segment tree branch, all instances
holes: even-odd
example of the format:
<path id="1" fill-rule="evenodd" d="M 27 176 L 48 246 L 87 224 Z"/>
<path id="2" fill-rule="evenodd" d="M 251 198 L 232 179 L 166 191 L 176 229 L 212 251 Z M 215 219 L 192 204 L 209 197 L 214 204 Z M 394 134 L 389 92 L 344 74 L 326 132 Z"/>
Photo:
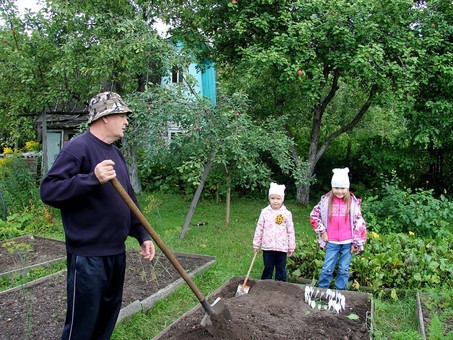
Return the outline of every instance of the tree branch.
<path id="1" fill-rule="evenodd" d="M 332 141 L 342 134 L 353 129 L 357 125 L 369 108 L 371 104 L 374 97 L 378 90 L 378 87 L 375 83 L 370 89 L 369 95 L 366 101 L 362 106 L 354 118 L 347 124 L 343 126 L 339 129 L 327 137 L 325 141 L 319 149 L 316 156 L 316 163 L 320 159 L 323 154 Z"/>

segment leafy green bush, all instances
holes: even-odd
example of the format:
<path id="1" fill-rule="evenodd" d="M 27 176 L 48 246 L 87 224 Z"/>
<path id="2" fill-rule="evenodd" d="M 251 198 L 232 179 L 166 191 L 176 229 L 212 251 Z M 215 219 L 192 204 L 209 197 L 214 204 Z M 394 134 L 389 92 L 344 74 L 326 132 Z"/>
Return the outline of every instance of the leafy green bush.
<path id="1" fill-rule="evenodd" d="M 181 186 L 182 181 L 179 177 L 177 171 L 174 166 L 170 163 L 162 161 L 161 163 L 157 163 L 151 162 L 140 154 L 140 156 L 137 163 L 142 186 L 145 191 L 160 191 L 164 193 L 169 193 L 180 194 L 184 190 Z"/>
<path id="2" fill-rule="evenodd" d="M 30 206 L 30 205 L 40 201 L 38 186 L 31 173 L 30 169 L 24 159 L 17 155 L 10 155 L 9 157 L 3 160 L 0 166 L 0 190 L 5 201 L 8 212 L 19 212 Z"/>
<path id="3" fill-rule="evenodd" d="M 33 205 L 20 212 L 9 214 L 6 221 L 0 220 L 0 240 L 5 240 L 11 238 L 29 234 L 45 234 L 56 230 L 54 229 L 61 227 L 55 223 L 54 212 L 46 206 L 40 204 L 36 206 Z"/>
<path id="4" fill-rule="evenodd" d="M 453 253 L 450 248 L 453 238 L 452 234 L 447 234 L 434 239 L 424 239 L 415 237 L 415 235 L 402 233 L 385 235 L 379 235 L 375 233 L 369 239 L 366 250 L 362 255 L 353 257 L 351 268 L 354 273 L 351 277 L 361 285 L 371 286 L 375 290 L 383 288 L 421 288 L 439 286 L 450 286 L 453 282 Z"/>
<path id="5" fill-rule="evenodd" d="M 325 252 L 319 247 L 316 241 L 315 234 L 308 236 L 303 235 L 296 240 L 297 245 L 294 253 L 292 257 L 288 258 L 287 265 L 288 279 L 291 281 L 295 281 L 299 278 L 312 279 L 318 279 L 319 277 L 320 271 L 323 264 Z"/>
<path id="6" fill-rule="evenodd" d="M 40 199 L 38 183 L 32 175 L 30 169 L 25 161 L 19 156 L 13 154 L 2 160 L 0 167 L 0 190 L 5 201 L 7 212 L 7 217 L 6 221 L 0 220 L 0 239 L 2 240 L 27 234 L 34 234 L 45 233 L 55 227 L 54 220 L 53 210 L 43 204 Z"/>
<path id="7" fill-rule="evenodd" d="M 410 189 L 401 189 L 399 186 L 399 180 L 395 177 L 390 180 L 383 179 L 383 184 L 382 188 L 377 195 L 366 198 L 363 203 L 362 210 L 364 216 L 367 222 L 368 230 L 380 233 L 406 233 L 413 232 L 420 236 L 434 237 L 443 235 L 444 233 L 453 231 L 453 202 L 449 201 L 446 197 L 442 195 L 438 198 L 434 198 L 432 190 L 426 190 L 418 189 L 414 191 Z"/>
<path id="8" fill-rule="evenodd" d="M 349 285 L 356 289 L 362 286 L 369 286 L 375 291 L 387 288 L 421 289 L 426 287 L 447 287 L 453 285 L 453 254 L 451 250 L 453 239 L 453 235 L 448 233 L 436 239 L 424 239 L 416 237 L 414 233 L 408 234 L 400 233 L 396 234 L 380 235 L 371 231 L 363 253 L 357 256 L 353 256 L 350 269 L 351 273 Z M 290 280 L 295 281 L 299 278 L 313 278 L 318 279 L 324 258 L 324 252 L 318 249 L 314 237 L 303 237 L 298 242 L 296 252 L 292 258 L 288 260 L 288 273 Z"/>

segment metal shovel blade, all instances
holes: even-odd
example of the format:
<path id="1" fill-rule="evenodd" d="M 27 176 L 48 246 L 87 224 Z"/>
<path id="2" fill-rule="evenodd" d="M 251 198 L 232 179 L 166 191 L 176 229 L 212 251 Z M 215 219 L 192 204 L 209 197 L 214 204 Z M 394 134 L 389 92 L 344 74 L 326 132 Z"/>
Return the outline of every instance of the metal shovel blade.
<path id="1" fill-rule="evenodd" d="M 238 285 L 237 291 L 236 293 L 236 297 L 248 294 L 250 288 L 251 287 L 247 285 L 251 271 L 257 255 L 258 254 L 258 250 L 257 249 L 254 253 L 254 255 L 248 271 L 246 276 L 242 285 Z"/>
<path id="2" fill-rule="evenodd" d="M 249 290 L 250 290 L 250 286 L 247 285 L 245 281 L 244 282 L 242 285 L 238 285 L 236 293 L 236 297 L 248 294 Z"/>
<path id="3" fill-rule="evenodd" d="M 211 335 L 215 335 L 215 328 L 212 323 L 211 316 L 218 316 L 222 317 L 226 320 L 231 320 L 231 315 L 228 309 L 224 303 L 220 298 L 216 298 L 216 299 L 212 305 L 210 305 L 205 301 L 204 307 L 205 307 L 205 313 L 203 319 L 201 320 L 201 324 Z M 205 305 L 209 305 L 206 308 Z"/>

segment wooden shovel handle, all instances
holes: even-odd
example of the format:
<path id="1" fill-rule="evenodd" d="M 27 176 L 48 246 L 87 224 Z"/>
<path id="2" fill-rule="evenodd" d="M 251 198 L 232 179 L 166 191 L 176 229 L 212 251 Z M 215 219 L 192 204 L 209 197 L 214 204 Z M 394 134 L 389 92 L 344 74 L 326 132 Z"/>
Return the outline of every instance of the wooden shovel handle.
<path id="1" fill-rule="evenodd" d="M 146 219 L 138 207 L 125 190 L 117 178 L 113 178 L 111 182 L 117 191 L 128 206 L 144 227 L 145 227 L 152 238 L 178 272 L 183 278 L 192 290 L 202 304 L 205 299 L 199 290 L 190 277 L 183 268 L 174 255 L 170 250 L 164 243 Z"/>
<path id="2" fill-rule="evenodd" d="M 246 277 L 244 281 L 244 285 L 246 285 L 248 281 L 250 274 L 254 264 L 254 262 L 259 251 L 255 251 L 254 254 L 251 264 L 247 273 Z"/>

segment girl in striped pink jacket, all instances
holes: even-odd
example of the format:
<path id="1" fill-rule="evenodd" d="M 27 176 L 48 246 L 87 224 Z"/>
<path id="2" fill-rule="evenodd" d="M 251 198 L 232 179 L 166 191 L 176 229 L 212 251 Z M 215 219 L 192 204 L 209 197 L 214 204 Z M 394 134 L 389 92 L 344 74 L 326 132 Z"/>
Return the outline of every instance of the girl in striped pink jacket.
<path id="1" fill-rule="evenodd" d="M 310 221 L 314 230 L 318 235 L 318 243 L 320 247 L 326 250 L 326 253 L 318 284 L 322 288 L 329 288 L 333 273 L 338 262 L 338 268 L 335 283 L 335 288 L 341 290 L 346 289 L 349 277 L 349 268 L 352 257 L 352 254 L 357 254 L 363 251 L 363 248 L 366 241 L 366 224 L 362 216 L 360 208 L 361 200 L 355 197 L 349 190 L 349 168 L 342 169 L 333 169 L 332 186 L 332 190 L 321 198 L 320 202 L 314 207 L 310 215 Z"/>

